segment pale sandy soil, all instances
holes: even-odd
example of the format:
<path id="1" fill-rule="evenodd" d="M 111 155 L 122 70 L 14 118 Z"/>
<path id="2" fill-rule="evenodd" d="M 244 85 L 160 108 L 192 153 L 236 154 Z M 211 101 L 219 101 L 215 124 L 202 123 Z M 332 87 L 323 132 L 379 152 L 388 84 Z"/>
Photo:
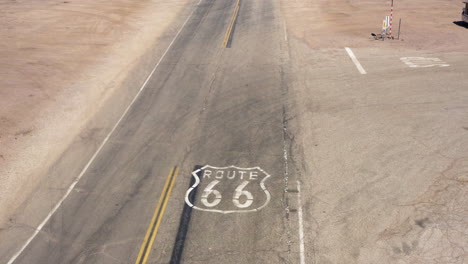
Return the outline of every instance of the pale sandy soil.
<path id="1" fill-rule="evenodd" d="M 380 33 L 382 22 L 386 15 L 390 15 L 390 1 L 365 0 L 329 1 L 293 0 L 295 1 L 282 1 L 282 10 L 287 22 L 288 32 L 292 37 L 303 40 L 310 48 L 342 48 L 345 44 L 351 47 L 374 47 L 383 48 L 387 46 L 392 48 L 427 49 L 445 51 L 467 51 L 468 38 L 467 29 L 456 25 L 452 22 L 461 20 L 461 11 L 463 4 L 459 0 L 442 1 L 430 0 L 426 1 L 418 0 L 414 1 L 394 0 L 394 22 L 393 35 L 396 36 L 398 31 L 398 19 L 402 20 L 400 41 L 386 41 L 384 46 L 370 38 L 370 33 Z"/>
<path id="2" fill-rule="evenodd" d="M 85 123 L 108 97 L 117 89 L 131 68 L 135 66 L 148 48 L 157 44 L 158 37 L 168 30 L 171 24 L 190 2 L 186 0 L 166 1 L 157 0 L 149 1 L 118 0 L 112 1 L 80 0 L 57 1 L 53 0 L 41 1 L 24 0 L 20 1 L 10 1 L 2 0 L 0 4 L 0 180 L 0 226 L 33 189 L 39 180 L 39 176 L 56 159 Z"/>

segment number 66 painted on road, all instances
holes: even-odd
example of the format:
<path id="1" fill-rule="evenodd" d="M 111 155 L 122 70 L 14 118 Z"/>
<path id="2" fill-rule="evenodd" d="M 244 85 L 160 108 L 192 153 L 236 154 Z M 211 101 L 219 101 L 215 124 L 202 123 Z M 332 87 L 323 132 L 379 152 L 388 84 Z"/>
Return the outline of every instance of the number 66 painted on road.
<path id="1" fill-rule="evenodd" d="M 206 165 L 202 167 L 198 167 L 191 173 L 193 177 L 190 186 L 185 195 L 185 201 L 188 206 L 201 211 L 226 214 L 235 213 L 244 213 L 257 212 L 267 206 L 270 201 L 271 196 L 265 184 L 266 180 L 272 176 L 259 167 L 242 168 L 234 166 L 220 167 Z M 197 196 L 197 191 L 200 187 L 201 194 Z"/>
<path id="2" fill-rule="evenodd" d="M 253 201 L 253 194 L 246 190 L 242 190 L 249 184 L 249 181 L 243 181 L 236 189 L 232 200 L 234 204 L 239 208 L 246 208 L 252 205 Z M 207 207 L 213 207 L 217 205 L 221 202 L 222 196 L 218 190 L 214 190 L 213 187 L 219 183 L 219 180 L 215 180 L 208 184 L 207 186 L 203 191 L 201 198 L 201 202 Z M 215 197 L 213 201 L 211 202 L 208 201 L 208 197 L 213 194 Z M 243 204 L 239 201 L 242 196 L 246 196 L 246 200 Z"/>

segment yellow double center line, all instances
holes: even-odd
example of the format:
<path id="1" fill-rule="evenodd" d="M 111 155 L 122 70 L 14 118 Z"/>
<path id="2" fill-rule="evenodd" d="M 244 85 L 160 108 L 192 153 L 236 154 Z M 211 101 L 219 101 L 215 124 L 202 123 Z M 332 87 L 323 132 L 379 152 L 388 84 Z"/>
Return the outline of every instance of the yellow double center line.
<path id="1" fill-rule="evenodd" d="M 171 169 L 167 179 L 153 216 L 143 242 L 135 264 L 145 264 L 147 261 L 152 247 L 164 214 L 169 198 L 179 171 L 177 167 Z"/>
<path id="2" fill-rule="evenodd" d="M 238 14 L 240 6 L 240 0 L 237 0 L 234 12 L 232 16 L 231 20 L 225 35 L 222 45 L 223 48 L 227 48 L 227 46 L 231 37 L 232 31 Z"/>

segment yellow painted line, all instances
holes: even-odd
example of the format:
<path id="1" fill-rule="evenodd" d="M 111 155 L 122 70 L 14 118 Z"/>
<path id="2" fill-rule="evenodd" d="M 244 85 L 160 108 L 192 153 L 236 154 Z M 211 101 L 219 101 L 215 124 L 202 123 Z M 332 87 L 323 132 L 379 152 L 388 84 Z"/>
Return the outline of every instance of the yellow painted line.
<path id="1" fill-rule="evenodd" d="M 231 20 L 225 35 L 222 45 L 223 48 L 227 48 L 227 46 L 231 37 L 232 32 L 233 28 L 235 22 L 239 11 L 240 5 L 240 0 L 237 0 L 235 9 L 233 14 L 231 18 Z"/>
<path id="2" fill-rule="evenodd" d="M 150 253 L 159 228 L 171 193 L 177 176 L 179 171 L 180 170 L 176 167 L 172 168 L 167 178 L 162 192 L 149 226 L 147 231 L 136 261 L 135 264 L 145 264 L 147 261 Z"/>

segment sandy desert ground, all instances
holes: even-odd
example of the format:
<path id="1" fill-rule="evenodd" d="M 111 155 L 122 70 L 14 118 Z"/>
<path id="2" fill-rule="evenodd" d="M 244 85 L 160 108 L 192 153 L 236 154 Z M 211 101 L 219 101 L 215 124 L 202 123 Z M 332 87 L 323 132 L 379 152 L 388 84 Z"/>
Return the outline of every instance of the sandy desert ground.
<path id="1" fill-rule="evenodd" d="M 65 148 L 106 100 L 110 96 L 120 88 L 131 69 L 144 63 L 144 56 L 158 40 L 164 39 L 164 32 L 176 30 L 171 27 L 172 20 L 187 6 L 188 1 L 141 1 L 137 3 L 129 0 L 110 1 L 0 1 L 0 8 L 0 68 L 0 180 L 2 188 L 0 195 L 0 227 L 5 224 L 8 213 L 21 204 L 40 179 L 41 172 L 56 160 Z"/>
<path id="2" fill-rule="evenodd" d="M 372 33 L 380 33 L 382 22 L 386 15 L 390 15 L 390 1 L 363 0 L 354 0 L 350 1 L 282 1 L 282 10 L 286 18 L 289 34 L 305 43 L 311 48 L 341 48 L 344 44 L 357 47 L 373 47 L 381 49 L 389 48 L 394 50 L 403 49 L 442 51 L 466 51 L 466 28 L 452 23 L 461 20 L 461 9 L 464 5 L 457 1 L 394 1 L 394 15 L 393 36 L 397 36 L 399 19 L 402 19 L 400 41 L 388 41 L 384 43 L 376 42 L 367 37 Z"/>

